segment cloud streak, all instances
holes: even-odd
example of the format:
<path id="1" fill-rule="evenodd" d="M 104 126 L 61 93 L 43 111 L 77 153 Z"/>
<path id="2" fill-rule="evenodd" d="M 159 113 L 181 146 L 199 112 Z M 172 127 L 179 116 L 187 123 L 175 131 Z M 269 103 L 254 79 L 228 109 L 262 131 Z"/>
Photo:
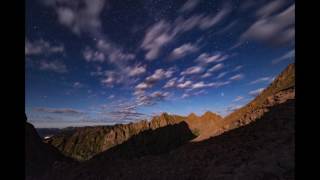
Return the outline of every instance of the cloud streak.
<path id="1" fill-rule="evenodd" d="M 258 88 L 260 89 L 253 90 L 248 93 L 250 95 L 255 97 L 256 96 L 260 94 L 264 89 L 265 88 Z"/>
<path id="2" fill-rule="evenodd" d="M 48 108 L 42 107 L 38 107 L 33 109 L 35 110 L 35 111 L 47 113 L 60 114 L 78 115 L 80 115 L 84 113 L 84 112 L 74 109 L 66 108 Z"/>
<path id="3" fill-rule="evenodd" d="M 201 30 L 205 30 L 212 27 L 216 25 L 224 19 L 231 11 L 230 6 L 225 5 L 217 14 L 211 15 L 197 14 L 187 18 L 180 16 L 171 23 L 165 20 L 162 20 L 156 23 L 147 29 L 144 37 L 140 47 L 142 50 L 146 51 L 145 59 L 152 60 L 157 59 L 163 47 L 167 45 L 180 35 L 184 33 L 192 30 L 196 28 Z"/>
<path id="4" fill-rule="evenodd" d="M 248 30 L 241 35 L 241 40 L 255 40 L 259 41 L 266 42 L 273 45 L 280 45 L 290 43 L 294 43 L 295 35 L 295 4 L 292 4 L 291 6 L 279 13 L 271 16 L 275 8 L 278 9 L 278 4 L 274 5 L 275 2 L 270 2 L 269 6 L 265 6 L 264 8 L 259 10 L 257 13 L 263 15 L 256 22 L 247 29 Z"/>
<path id="5" fill-rule="evenodd" d="M 27 39 L 25 41 L 25 54 L 26 56 L 37 55 L 48 55 L 58 53 L 62 54 L 65 50 L 63 45 L 53 45 L 49 42 L 42 39 L 41 39 L 34 41 L 33 42 Z"/>

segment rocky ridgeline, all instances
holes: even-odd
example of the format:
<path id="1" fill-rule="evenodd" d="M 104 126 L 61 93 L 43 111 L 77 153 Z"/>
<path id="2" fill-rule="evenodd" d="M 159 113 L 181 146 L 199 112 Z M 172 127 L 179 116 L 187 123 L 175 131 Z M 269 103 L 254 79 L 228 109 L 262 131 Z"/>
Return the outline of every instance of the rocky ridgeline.
<path id="1" fill-rule="evenodd" d="M 75 128 L 61 132 L 61 133 L 50 138 L 45 142 L 54 146 L 60 150 L 64 155 L 71 157 L 78 160 L 87 160 L 99 153 L 107 150 L 126 141 L 131 137 L 140 133 L 147 130 L 153 130 L 162 127 L 175 124 L 185 120 L 185 117 L 166 114 L 168 113 L 164 113 L 159 116 L 153 117 L 153 119 L 149 122 L 145 120 L 135 123 L 123 124 L 111 126 L 106 126 L 84 127 Z"/>

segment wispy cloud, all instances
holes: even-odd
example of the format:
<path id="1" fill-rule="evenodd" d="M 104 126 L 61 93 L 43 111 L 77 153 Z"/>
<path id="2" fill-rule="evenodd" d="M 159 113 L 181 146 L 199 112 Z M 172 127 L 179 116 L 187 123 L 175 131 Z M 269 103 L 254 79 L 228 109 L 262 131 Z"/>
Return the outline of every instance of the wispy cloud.
<path id="1" fill-rule="evenodd" d="M 41 60 L 39 65 L 39 69 L 45 71 L 50 71 L 58 73 L 64 73 L 68 72 L 66 65 L 62 62 L 57 60 L 51 61 L 45 60 Z"/>
<path id="2" fill-rule="evenodd" d="M 186 69 L 186 70 L 180 73 L 182 75 L 189 75 L 202 73 L 204 70 L 201 66 L 193 66 Z"/>
<path id="3" fill-rule="evenodd" d="M 202 54 L 198 56 L 198 57 L 195 61 L 200 63 L 201 65 L 205 65 L 215 62 L 220 62 L 225 60 L 230 56 L 221 53 L 217 53 L 217 54 L 210 55 L 207 53 L 202 53 Z"/>
<path id="4" fill-rule="evenodd" d="M 193 92 L 186 92 L 182 94 L 181 98 L 184 99 L 189 97 L 200 96 L 198 95 L 203 95 L 207 94 L 207 91 L 203 89 L 202 90 Z"/>
<path id="5" fill-rule="evenodd" d="M 217 64 L 210 68 L 210 69 L 207 71 L 212 73 L 219 70 L 221 70 L 224 66 L 224 64 L 220 63 L 218 64 Z"/>
<path id="6" fill-rule="evenodd" d="M 139 91 L 148 89 L 150 88 L 159 81 L 165 79 L 172 77 L 172 76 L 175 71 L 175 69 L 174 68 L 170 68 L 166 70 L 165 70 L 161 68 L 156 70 L 155 71 L 155 72 L 151 75 L 147 77 L 146 78 L 145 80 L 137 85 L 136 85 L 135 89 Z"/>
<path id="7" fill-rule="evenodd" d="M 237 71 L 243 68 L 243 65 L 240 65 L 236 66 L 233 70 L 233 71 Z"/>
<path id="8" fill-rule="evenodd" d="M 272 63 L 272 64 L 276 64 L 286 60 L 293 59 L 295 58 L 295 49 L 292 50 L 286 53 L 285 54 L 278 58 L 273 60 Z"/>
<path id="9" fill-rule="evenodd" d="M 246 32 L 241 36 L 241 39 L 244 40 L 248 39 L 257 40 L 270 43 L 271 44 L 276 45 L 290 43 L 294 43 L 295 35 L 295 4 L 293 4 L 289 7 L 281 12 L 277 14 L 273 15 L 280 7 L 284 3 L 274 1 L 269 4 L 265 6 L 257 11 L 257 15 L 261 16 L 254 24 L 250 26 Z"/>
<path id="10" fill-rule="evenodd" d="M 34 108 L 35 111 L 48 113 L 61 114 L 79 115 L 85 113 L 83 112 L 75 109 L 65 108 L 48 108 L 42 107 L 41 107 Z"/>
<path id="11" fill-rule="evenodd" d="M 25 54 L 26 56 L 35 55 L 47 55 L 56 53 L 60 53 L 60 54 L 64 52 L 64 46 L 61 44 L 57 45 L 53 45 L 49 42 L 42 39 L 41 39 L 34 41 L 33 42 L 27 39 L 25 41 Z"/>
<path id="12" fill-rule="evenodd" d="M 89 62 L 95 61 L 100 62 L 104 62 L 106 59 L 105 54 L 103 52 L 96 50 L 94 50 L 88 47 L 86 47 L 83 53 L 83 56 L 86 61 Z"/>
<path id="13" fill-rule="evenodd" d="M 169 92 L 159 91 L 154 91 L 156 92 L 149 93 L 145 93 L 137 96 L 136 101 L 136 106 L 151 106 L 156 104 L 161 101 L 163 101 L 167 99 L 167 96 L 168 98 L 170 94 Z"/>
<path id="14" fill-rule="evenodd" d="M 111 94 L 113 95 L 109 95 L 108 98 L 109 99 L 114 99 L 115 97 L 115 95 Z"/>
<path id="15" fill-rule="evenodd" d="M 219 73 L 217 77 L 215 78 L 218 79 L 219 79 L 223 77 L 230 72 L 226 71 L 224 72 Z"/>
<path id="16" fill-rule="evenodd" d="M 162 87 L 165 88 L 170 88 L 175 87 L 177 82 L 176 83 L 177 79 L 175 76 L 174 78 L 173 78 L 166 82 L 166 84 Z"/>
<path id="17" fill-rule="evenodd" d="M 237 102 L 243 100 L 245 98 L 242 96 L 237 96 L 233 101 L 233 102 Z"/>
<path id="18" fill-rule="evenodd" d="M 178 88 L 183 88 L 181 89 L 186 88 L 192 87 L 190 86 L 194 83 L 192 81 L 188 80 L 189 81 L 182 82 L 178 84 L 177 85 Z"/>
<path id="19" fill-rule="evenodd" d="M 84 84 L 83 84 L 79 82 L 74 82 L 72 85 L 73 88 L 80 88 L 84 87 Z"/>
<path id="20" fill-rule="evenodd" d="M 187 43 L 182 45 L 181 46 L 174 49 L 169 56 L 170 59 L 179 59 L 188 55 L 189 54 L 193 53 L 198 51 L 200 49 L 196 46 L 191 44 L 191 43 Z"/>
<path id="21" fill-rule="evenodd" d="M 200 0 L 187 0 L 179 10 L 179 12 L 186 12 L 191 11 L 199 4 Z"/>
<path id="22" fill-rule="evenodd" d="M 242 74 L 239 74 L 235 75 L 229 78 L 229 80 L 240 80 L 244 78 L 244 75 Z"/>
<path id="23" fill-rule="evenodd" d="M 63 1 L 63 3 L 59 0 L 46 0 L 42 2 L 47 6 L 53 9 L 57 15 L 58 21 L 61 25 L 65 26 L 71 30 L 75 34 L 79 35 L 83 33 L 100 34 L 101 32 L 101 25 L 102 23 L 100 18 L 100 14 L 103 9 L 105 4 L 105 0 L 75 0 Z"/>
<path id="24" fill-rule="evenodd" d="M 258 95 L 265 89 L 263 88 L 258 88 L 260 89 L 253 90 L 249 92 L 249 95 L 253 96 L 257 96 Z"/>
<path id="25" fill-rule="evenodd" d="M 156 23 L 149 28 L 147 30 L 144 37 L 140 47 L 146 51 L 145 59 L 152 60 L 156 59 L 159 55 L 163 47 L 173 41 L 177 36 L 182 34 L 193 29 L 197 28 L 201 30 L 205 30 L 214 26 L 223 20 L 231 11 L 231 7 L 226 5 L 216 14 L 212 15 L 197 14 L 187 18 L 180 16 L 173 21 L 173 23 L 170 23 L 165 20 L 162 20 Z"/>
<path id="26" fill-rule="evenodd" d="M 135 64 L 137 65 L 135 65 L 132 67 L 127 67 L 128 75 L 130 77 L 138 76 L 143 74 L 146 73 L 147 66 L 145 65 Z"/>
<path id="27" fill-rule="evenodd" d="M 232 104 L 231 105 L 227 107 L 226 111 L 230 113 L 231 112 L 235 111 L 241 108 L 242 106 L 243 105 Z"/>
<path id="28" fill-rule="evenodd" d="M 255 80 L 250 82 L 249 84 L 255 84 L 263 82 L 271 82 L 273 79 L 273 77 L 263 77 L 259 78 Z"/>
<path id="29" fill-rule="evenodd" d="M 270 3 L 265 5 L 261 8 L 257 10 L 256 15 L 262 17 L 266 17 L 271 15 L 278 11 L 282 8 L 285 3 L 285 1 L 283 0 L 275 0 L 271 2 Z"/>

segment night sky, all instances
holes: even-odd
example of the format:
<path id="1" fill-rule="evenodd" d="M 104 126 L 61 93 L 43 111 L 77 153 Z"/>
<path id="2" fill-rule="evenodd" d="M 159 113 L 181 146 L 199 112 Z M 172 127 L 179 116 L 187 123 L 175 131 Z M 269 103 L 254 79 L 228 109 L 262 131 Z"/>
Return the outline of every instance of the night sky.
<path id="1" fill-rule="evenodd" d="M 183 115 L 193 112 L 199 115 L 209 110 L 224 116 L 249 102 L 264 88 L 290 63 L 294 62 L 295 50 L 295 2 L 282 0 L 265 1 L 247 0 L 228 1 L 224 0 L 87 0 L 32 0 L 26 2 L 25 56 L 26 72 L 26 111 L 29 121 L 37 127 L 59 127 L 125 123 L 146 119 L 164 112 Z"/>

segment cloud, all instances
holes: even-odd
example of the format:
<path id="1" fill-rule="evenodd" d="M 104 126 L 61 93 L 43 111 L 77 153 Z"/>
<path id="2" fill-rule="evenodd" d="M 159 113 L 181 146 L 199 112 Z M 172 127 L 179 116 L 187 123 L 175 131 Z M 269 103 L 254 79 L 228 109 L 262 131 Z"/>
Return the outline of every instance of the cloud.
<path id="1" fill-rule="evenodd" d="M 146 71 L 146 67 L 148 66 L 144 65 L 136 64 L 136 65 L 132 67 L 128 67 L 127 72 L 128 70 L 128 76 L 131 77 L 138 76 L 144 74 Z"/>
<path id="2" fill-rule="evenodd" d="M 174 68 L 170 68 L 166 70 L 165 70 L 161 68 L 156 70 L 155 71 L 155 72 L 151 75 L 147 77 L 146 78 L 143 82 L 139 83 L 135 88 L 138 92 L 140 90 L 144 90 L 154 87 L 152 86 L 158 82 L 158 81 L 166 79 L 172 77 L 172 76 L 175 71 L 175 69 Z"/>
<path id="3" fill-rule="evenodd" d="M 222 69 L 224 66 L 224 64 L 220 63 L 216 65 L 209 69 L 208 72 L 212 72 L 211 73 Z"/>
<path id="4" fill-rule="evenodd" d="M 114 111 L 108 112 L 105 114 L 112 116 L 113 119 L 118 120 L 130 120 L 134 119 L 139 118 L 142 116 L 146 116 L 145 115 L 144 113 L 141 113 L 133 111 L 128 111 L 122 110 L 124 111 L 118 110 L 120 111 Z"/>
<path id="5" fill-rule="evenodd" d="M 179 12 L 187 12 L 192 10 L 199 4 L 200 0 L 187 0 L 179 10 Z"/>
<path id="6" fill-rule="evenodd" d="M 35 110 L 35 111 L 47 113 L 61 114 L 65 114 L 76 115 L 83 114 L 84 112 L 74 109 L 66 108 L 50 108 L 38 107 L 33 109 Z"/>
<path id="7" fill-rule="evenodd" d="M 42 60 L 39 65 L 39 69 L 45 71 L 50 71 L 58 73 L 64 73 L 68 72 L 67 68 L 65 64 L 61 62 L 56 60 L 54 61 Z"/>
<path id="8" fill-rule="evenodd" d="M 229 78 L 229 80 L 240 80 L 244 78 L 244 75 L 242 74 L 239 74 L 235 75 Z"/>
<path id="9" fill-rule="evenodd" d="M 191 89 L 197 89 L 209 87 L 216 87 L 214 88 L 220 87 L 231 83 L 229 82 L 231 81 L 219 82 L 205 83 L 202 81 L 195 83 L 191 86 Z"/>
<path id="10" fill-rule="evenodd" d="M 109 87 L 114 87 L 114 85 L 127 85 L 131 86 L 133 84 L 137 82 L 137 79 L 132 79 L 133 75 L 137 76 L 137 72 L 133 73 L 132 71 L 122 70 L 123 71 L 117 70 L 106 70 L 103 74 L 103 75 L 100 80 L 100 82 L 104 85 L 105 85 Z M 128 74 L 131 72 L 131 75 Z"/>
<path id="11" fill-rule="evenodd" d="M 44 5 L 53 9 L 57 15 L 58 21 L 61 25 L 65 26 L 71 30 L 74 33 L 78 35 L 83 34 L 81 33 L 100 34 L 101 32 L 101 24 L 100 14 L 103 9 L 105 4 L 105 0 L 46 0 L 43 1 Z"/>
<path id="12" fill-rule="evenodd" d="M 256 15 L 262 17 L 266 17 L 271 15 L 281 9 L 285 3 L 285 1 L 283 0 L 275 0 L 271 2 L 270 3 L 265 5 L 261 8 L 258 11 L 257 9 Z"/>
<path id="13" fill-rule="evenodd" d="M 47 55 L 57 53 L 63 53 L 65 49 L 64 50 L 64 46 L 60 44 L 61 45 L 53 45 L 49 43 L 49 42 L 42 39 L 38 40 L 32 42 L 27 39 L 25 41 L 25 54 L 26 56 L 35 55 Z"/>
<path id="14" fill-rule="evenodd" d="M 212 73 L 207 72 L 200 77 L 202 78 L 206 78 L 212 76 Z"/>
<path id="15" fill-rule="evenodd" d="M 125 53 L 123 50 L 112 43 L 108 41 L 104 40 L 98 40 L 97 44 L 96 45 L 97 49 L 98 49 L 106 55 L 107 55 L 108 58 L 110 63 L 115 63 L 113 64 L 121 63 L 124 61 L 131 60 L 135 58 L 135 55 L 130 53 Z"/>
<path id="16" fill-rule="evenodd" d="M 154 86 L 152 85 L 154 84 L 143 82 L 139 83 L 135 88 L 138 90 L 143 90 L 148 89 Z"/>
<path id="17" fill-rule="evenodd" d="M 152 60 L 158 57 L 159 52 L 160 54 L 160 49 L 166 44 L 173 40 L 175 34 L 170 34 L 169 32 L 171 29 L 171 25 L 165 21 L 161 21 L 155 24 L 150 28 L 148 29 L 146 34 L 141 45 L 141 48 L 147 51 L 145 58 L 148 60 Z"/>
<path id="18" fill-rule="evenodd" d="M 233 101 L 233 102 L 237 102 L 244 99 L 244 97 L 242 96 L 237 96 Z"/>
<path id="19" fill-rule="evenodd" d="M 230 56 L 226 55 L 221 54 L 223 53 L 219 53 L 212 55 L 210 55 L 206 53 L 202 53 L 202 54 L 198 56 L 198 58 L 194 61 L 201 63 L 199 64 L 205 65 L 215 62 L 220 62 L 225 60 Z"/>
<path id="20" fill-rule="evenodd" d="M 72 86 L 74 88 L 81 88 L 85 86 L 81 83 L 79 82 L 74 82 Z"/>
<path id="21" fill-rule="evenodd" d="M 231 105 L 227 107 L 226 111 L 228 112 L 232 112 L 237 110 L 241 108 L 243 106 L 241 105 L 231 104 Z"/>
<path id="22" fill-rule="evenodd" d="M 115 98 L 115 95 L 111 94 L 113 95 L 109 95 L 108 98 L 108 99 L 112 99 Z"/>
<path id="23" fill-rule="evenodd" d="M 152 60 L 156 59 L 159 55 L 163 47 L 171 42 L 178 36 L 186 32 L 196 28 L 203 30 L 210 28 L 217 24 L 221 21 L 229 14 L 231 10 L 229 6 L 224 6 L 217 14 L 213 15 L 209 15 L 205 16 L 204 14 L 200 14 L 194 15 L 185 19 L 184 17 L 180 16 L 171 23 L 164 20 L 159 21 L 146 30 L 146 32 L 142 42 L 140 48 L 146 51 L 145 59 Z"/>
<path id="24" fill-rule="evenodd" d="M 292 50 L 286 53 L 285 54 L 278 58 L 273 60 L 272 63 L 272 64 L 276 64 L 289 59 L 295 59 L 295 49 Z"/>
<path id="25" fill-rule="evenodd" d="M 173 68 L 169 68 L 168 70 L 161 69 L 157 69 L 152 75 L 146 78 L 146 81 L 149 82 L 156 82 L 162 79 L 169 78 L 173 75 L 174 71 L 174 69 Z"/>
<path id="26" fill-rule="evenodd" d="M 243 65 L 240 65 L 236 66 L 233 70 L 234 72 L 239 70 L 243 68 Z"/>
<path id="27" fill-rule="evenodd" d="M 173 78 L 166 82 L 166 84 L 162 87 L 165 88 L 171 88 L 176 86 L 176 82 L 177 78 L 175 78 L 177 77 Z"/>
<path id="28" fill-rule="evenodd" d="M 273 77 L 263 77 L 259 78 L 255 80 L 250 82 L 249 84 L 255 84 L 263 82 L 271 82 L 273 79 Z"/>
<path id="29" fill-rule="evenodd" d="M 207 87 L 209 87 L 213 85 L 212 83 L 206 84 L 202 81 L 201 81 L 199 82 L 198 82 L 194 84 L 193 84 L 191 88 L 193 89 L 197 89 Z"/>
<path id="30" fill-rule="evenodd" d="M 190 80 L 186 81 L 182 83 L 177 84 L 177 87 L 180 88 L 187 88 L 191 87 L 192 83 L 192 81 L 188 81 Z"/>
<path id="31" fill-rule="evenodd" d="M 268 43 L 274 45 L 280 45 L 290 43 L 294 43 L 295 35 L 295 4 L 292 4 L 291 6 L 279 13 L 275 15 L 269 16 L 273 9 L 266 6 L 262 10 L 258 10 L 258 14 L 264 15 L 261 17 L 242 34 L 241 40 L 256 40 Z M 269 5 L 270 7 L 276 5 Z M 270 3 L 275 3 L 274 1 Z"/>
<path id="32" fill-rule="evenodd" d="M 217 77 L 215 78 L 218 79 L 219 79 L 223 77 L 230 72 L 225 71 L 227 72 L 223 72 L 219 73 Z"/>
<path id="33" fill-rule="evenodd" d="M 136 105 L 139 106 L 149 106 L 154 105 L 159 102 L 165 100 L 170 94 L 169 92 L 155 91 L 155 92 L 148 94 L 144 94 L 137 96 Z"/>
<path id="34" fill-rule="evenodd" d="M 249 92 L 249 95 L 253 96 L 257 96 L 258 95 L 265 89 L 263 88 L 258 88 L 260 89 L 253 90 Z"/>
<path id="35" fill-rule="evenodd" d="M 191 96 L 189 95 L 191 94 L 185 93 L 180 97 L 184 99 Z"/>
<path id="36" fill-rule="evenodd" d="M 195 52 L 199 50 L 198 47 L 195 46 L 190 43 L 188 43 L 181 45 L 181 46 L 174 49 L 169 56 L 170 59 L 179 59 L 186 56 L 187 55 Z"/>
<path id="37" fill-rule="evenodd" d="M 94 48 L 86 47 L 83 52 L 84 59 L 88 62 L 97 62 L 102 63 L 107 62 L 114 65 L 118 75 L 120 75 L 122 80 L 126 79 L 127 69 L 128 65 L 127 61 L 135 59 L 135 55 L 127 52 L 120 47 L 110 41 L 103 33 L 102 26 L 102 22 L 100 16 L 106 4 L 106 0 L 44 0 L 44 5 L 53 9 L 57 15 L 58 21 L 60 24 L 68 28 L 77 35 L 82 35 L 85 33 L 92 36 L 96 42 L 95 46 Z M 102 82 L 112 82 L 111 78 L 108 78 L 108 80 L 103 79 Z M 127 83 L 131 80 L 127 78 Z"/>
<path id="38" fill-rule="evenodd" d="M 203 72 L 204 69 L 200 66 L 193 66 L 186 69 L 186 70 L 180 73 L 182 75 L 187 75 L 198 74 L 202 72 Z"/>
<path id="39" fill-rule="evenodd" d="M 202 29 L 206 29 L 211 27 L 215 25 L 221 21 L 223 19 L 231 12 L 231 8 L 227 5 L 225 5 L 216 15 L 212 16 L 207 16 L 202 19 L 201 20 L 199 23 L 199 28 Z"/>
<path id="40" fill-rule="evenodd" d="M 181 97 L 183 99 L 193 96 L 197 96 L 207 94 L 207 91 L 203 90 L 199 90 L 201 91 L 192 92 L 194 93 L 187 92 L 183 93 Z"/>
<path id="41" fill-rule="evenodd" d="M 86 61 L 89 62 L 97 61 L 98 62 L 103 62 L 107 59 L 106 58 L 104 53 L 96 50 L 95 52 L 93 49 L 92 49 L 88 47 L 86 47 L 83 53 L 83 56 Z"/>

